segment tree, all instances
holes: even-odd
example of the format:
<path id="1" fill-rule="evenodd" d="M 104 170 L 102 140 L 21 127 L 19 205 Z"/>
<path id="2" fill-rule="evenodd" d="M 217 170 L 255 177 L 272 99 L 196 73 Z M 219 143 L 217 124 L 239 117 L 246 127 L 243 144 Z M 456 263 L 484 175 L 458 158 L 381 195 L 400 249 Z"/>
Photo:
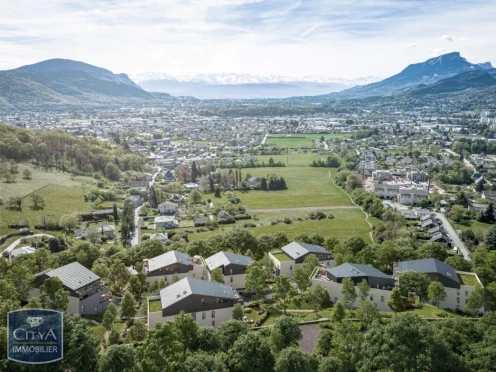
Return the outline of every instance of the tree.
<path id="1" fill-rule="evenodd" d="M 130 371 L 134 368 L 135 358 L 135 353 L 133 348 L 129 346 L 125 345 L 111 345 L 107 350 L 100 358 L 98 362 L 98 372 L 123 372 Z"/>
<path id="2" fill-rule="evenodd" d="M 254 261 L 248 267 L 246 271 L 246 279 L 245 283 L 246 291 L 253 294 L 253 299 L 257 300 L 261 298 L 265 292 L 267 288 L 266 281 L 266 276 L 264 270 L 258 263 Z"/>
<path id="3" fill-rule="evenodd" d="M 469 261 L 466 261 L 463 257 L 456 255 L 452 255 L 450 256 L 444 260 L 445 263 L 451 266 L 456 270 L 460 271 L 464 271 L 468 272 L 472 270 L 472 266 Z"/>
<path id="4" fill-rule="evenodd" d="M 119 167 L 115 164 L 111 162 L 110 162 L 108 163 L 107 163 L 104 169 L 104 171 L 105 177 L 112 181 L 117 181 L 120 179 L 120 175 L 121 173 Z"/>
<path id="5" fill-rule="evenodd" d="M 398 288 L 393 288 L 390 295 L 389 299 L 387 300 L 387 304 L 395 313 L 398 312 L 404 311 L 406 308 L 406 298 L 401 296 L 401 294 Z"/>
<path id="6" fill-rule="evenodd" d="M 407 297 L 409 296 L 409 293 L 415 293 L 422 300 L 426 300 L 428 297 L 428 286 L 430 281 L 426 274 L 418 272 L 412 271 L 407 271 L 399 274 L 399 290 L 402 296 Z"/>
<path id="7" fill-rule="evenodd" d="M 92 244 L 96 244 L 96 243 L 100 242 L 101 234 L 100 229 L 97 227 L 93 227 L 86 229 L 85 236 Z"/>
<path id="8" fill-rule="evenodd" d="M 32 178 L 32 173 L 30 169 L 25 168 L 23 171 L 23 178 L 27 180 L 33 179 Z"/>
<path id="9" fill-rule="evenodd" d="M 22 198 L 18 197 L 10 197 L 7 201 L 7 203 L 6 203 L 9 208 L 16 208 L 18 212 L 19 211 L 22 211 Z"/>
<path id="10" fill-rule="evenodd" d="M 232 317 L 233 319 L 238 320 L 243 320 L 243 314 L 244 316 L 242 305 L 238 303 L 236 303 L 233 308 Z"/>
<path id="11" fill-rule="evenodd" d="M 268 371 L 272 371 L 274 367 L 274 358 L 271 352 L 268 342 L 259 334 L 255 332 L 251 332 L 251 333 L 240 336 L 228 351 L 228 364 L 231 372 L 251 372 L 258 371 L 263 372 Z"/>
<path id="12" fill-rule="evenodd" d="M 493 225 L 489 230 L 486 236 L 485 243 L 486 248 L 491 251 L 492 250 L 496 250 L 496 225 Z"/>
<path id="13" fill-rule="evenodd" d="M 134 211 L 132 206 L 129 202 L 125 202 L 122 210 L 121 217 L 121 240 L 125 248 L 129 241 L 132 233 L 135 228 L 134 215 Z"/>
<path id="14" fill-rule="evenodd" d="M 317 344 L 315 348 L 314 354 L 319 356 L 322 357 L 328 357 L 331 350 L 332 339 L 333 333 L 330 329 L 322 329 L 318 335 L 317 342 Z"/>
<path id="15" fill-rule="evenodd" d="M 435 302 L 437 307 L 441 306 L 440 305 L 440 301 L 441 301 L 445 300 L 447 295 L 444 287 L 442 283 L 437 281 L 432 281 L 428 286 L 428 299 Z"/>
<path id="16" fill-rule="evenodd" d="M 282 350 L 276 361 L 274 372 L 314 372 L 316 369 L 316 361 L 312 360 L 310 356 L 306 354 L 298 347 L 289 347 L 283 350 Z"/>
<path id="17" fill-rule="evenodd" d="M 358 292 L 358 296 L 361 302 L 367 300 L 370 290 L 370 286 L 367 280 L 365 279 L 363 279 L 357 286 Z"/>
<path id="18" fill-rule="evenodd" d="M 137 275 L 132 275 L 129 280 L 129 289 L 133 295 L 137 298 L 141 298 L 142 295 L 144 291 L 146 291 L 148 283 L 146 280 L 146 276 L 140 280 L 140 276 L 139 274 Z M 142 274 L 144 273 L 139 273 Z"/>
<path id="19" fill-rule="evenodd" d="M 78 225 L 79 221 L 76 215 L 72 213 L 68 213 L 61 216 L 59 224 L 64 229 L 65 233 L 67 233 L 71 230 L 75 229 Z"/>
<path id="20" fill-rule="evenodd" d="M 175 316 L 173 323 L 173 328 L 176 332 L 178 336 L 178 340 L 182 343 L 183 347 L 183 354 L 185 355 L 188 350 L 193 348 L 194 344 L 196 343 L 196 339 L 198 330 L 198 325 L 190 314 L 186 314 L 182 309 L 179 314 Z"/>
<path id="21" fill-rule="evenodd" d="M 274 299 L 278 301 L 278 307 L 281 307 L 284 311 L 284 315 L 287 315 L 286 311 L 287 307 L 287 302 L 291 300 L 291 299 L 295 294 L 293 287 L 286 276 L 280 275 L 276 278 L 273 288 L 274 294 Z"/>
<path id="22" fill-rule="evenodd" d="M 148 329 L 143 319 L 135 319 L 133 323 L 129 330 L 129 334 L 132 340 L 135 341 L 143 341 L 146 337 L 148 330 Z"/>
<path id="23" fill-rule="evenodd" d="M 487 305 L 486 292 L 482 287 L 476 287 L 470 295 L 469 297 L 465 308 L 470 312 L 473 314 L 478 315 L 479 313 L 480 308 L 485 307 L 483 306 Z"/>
<path id="24" fill-rule="evenodd" d="M 37 194 L 31 194 L 31 199 L 33 204 L 33 208 L 36 210 L 43 207 L 44 205 L 44 198 Z"/>
<path id="25" fill-rule="evenodd" d="M 455 221 L 456 222 L 460 222 L 464 219 L 466 211 L 465 207 L 464 207 L 461 205 L 453 205 L 451 209 L 449 213 L 448 212 L 448 217 Z"/>
<path id="26" fill-rule="evenodd" d="M 448 256 L 448 254 L 446 250 L 441 244 L 437 243 L 424 243 L 417 251 L 417 256 L 419 259 L 426 258 L 435 258 L 441 261 L 444 261 Z"/>
<path id="27" fill-rule="evenodd" d="M 243 335 L 248 333 L 248 329 L 246 324 L 242 321 L 234 320 L 228 320 L 230 321 L 223 322 L 218 329 L 218 334 L 220 338 L 221 346 L 221 350 L 227 350 L 235 343 L 237 339 Z"/>
<path id="28" fill-rule="evenodd" d="M 64 358 L 61 363 L 60 370 L 65 371 L 71 370 L 74 371 L 96 371 L 99 357 L 100 343 L 90 330 L 88 322 L 78 316 L 65 315 L 63 318 L 64 354 Z"/>
<path id="29" fill-rule="evenodd" d="M 172 277 L 172 283 L 175 283 L 179 281 L 180 279 L 178 274 L 176 273 L 174 273 Z M 158 289 L 162 289 L 166 287 L 165 281 L 164 280 L 164 284 L 158 285 L 161 287 Z"/>
<path id="30" fill-rule="evenodd" d="M 209 327 L 200 327 L 197 332 L 196 343 L 194 349 L 196 350 L 203 351 L 207 353 L 215 353 L 220 349 L 221 345 L 221 340 L 219 334 L 215 328 Z"/>
<path id="31" fill-rule="evenodd" d="M 213 355 L 208 354 L 204 352 L 197 352 L 197 353 L 189 355 L 181 366 L 179 372 L 228 372 L 228 370 L 219 356 Z"/>
<path id="32" fill-rule="evenodd" d="M 109 275 L 109 280 L 111 287 L 113 287 L 116 292 L 121 293 L 122 290 L 127 283 L 130 275 L 126 267 L 122 261 L 117 260 L 110 266 Z"/>
<path id="33" fill-rule="evenodd" d="M 117 316 L 117 310 L 116 306 L 112 301 L 107 307 L 104 314 L 102 321 L 102 324 L 108 332 L 112 329 L 114 323 L 115 323 Z"/>
<path id="34" fill-rule="evenodd" d="M 357 299 L 357 295 L 354 283 L 352 279 L 353 278 L 345 278 L 342 280 L 342 284 L 341 293 L 343 297 L 343 303 L 346 308 L 350 309 L 353 305 L 356 299 Z"/>
<path id="35" fill-rule="evenodd" d="M 279 352 L 287 347 L 292 346 L 296 346 L 302 337 L 302 333 L 300 327 L 299 329 L 298 321 L 290 317 L 283 316 L 279 318 L 275 321 L 274 325 L 271 330 L 270 337 L 271 343 L 275 351 Z"/>
<path id="36" fill-rule="evenodd" d="M 40 286 L 40 299 L 42 304 L 47 305 L 49 309 L 61 311 L 66 311 L 69 301 L 68 297 L 71 292 L 64 290 L 63 283 L 58 277 L 52 277 L 45 280 L 44 284 Z"/>
<path id="37" fill-rule="evenodd" d="M 224 283 L 224 279 L 223 276 L 222 271 L 220 268 L 216 268 L 210 272 L 210 280 L 214 282 L 223 283 Z"/>
<path id="38" fill-rule="evenodd" d="M 192 190 L 189 195 L 188 198 L 191 204 L 198 204 L 202 203 L 203 199 L 202 194 L 197 190 Z"/>
<path id="39" fill-rule="evenodd" d="M 337 301 L 337 302 L 334 307 L 332 315 L 332 320 L 335 322 L 341 322 L 346 316 L 346 310 L 341 301 Z"/>
<path id="40" fill-rule="evenodd" d="M 50 238 L 48 242 L 48 247 L 50 252 L 52 253 L 56 253 L 64 250 L 64 248 L 60 243 L 60 241 L 56 238 Z"/>
<path id="41" fill-rule="evenodd" d="M 191 181 L 195 183 L 198 176 L 198 172 L 197 168 L 196 163 L 197 162 L 193 161 L 191 167 Z"/>
<path id="42" fill-rule="evenodd" d="M 358 317 L 365 326 L 369 326 L 371 325 L 373 321 L 378 320 L 380 319 L 380 315 L 378 310 L 376 306 L 369 301 L 364 299 L 361 303 L 357 313 Z"/>
<path id="43" fill-rule="evenodd" d="M 22 264 L 13 265 L 6 275 L 6 279 L 13 284 L 19 297 L 19 301 L 26 301 L 33 286 L 35 278 L 34 274 L 32 274 L 30 269 Z"/>
<path id="44" fill-rule="evenodd" d="M 217 198 L 220 198 L 221 196 L 221 191 L 219 187 L 216 187 L 214 192 L 214 196 Z"/>
<path id="45" fill-rule="evenodd" d="M 148 202 L 151 208 L 152 208 L 156 209 L 158 206 L 157 194 L 155 189 L 153 185 L 149 187 L 148 192 Z"/>
<path id="46" fill-rule="evenodd" d="M 136 301 L 132 295 L 129 291 L 126 291 L 122 300 L 120 312 L 121 312 L 121 317 L 129 319 L 134 317 L 135 316 L 137 311 L 136 306 Z"/>
<path id="47" fill-rule="evenodd" d="M 310 296 L 311 300 L 310 301 L 315 312 L 316 311 L 320 311 L 324 309 L 332 307 L 332 301 L 329 293 L 325 288 L 320 285 L 316 285 Z"/>
<path id="48" fill-rule="evenodd" d="M 292 279 L 297 285 L 300 291 L 304 291 L 310 286 L 311 282 L 310 276 L 316 267 L 320 266 L 320 262 L 316 256 L 312 254 L 308 254 L 303 263 L 304 264 L 297 265 L 292 275 Z"/>

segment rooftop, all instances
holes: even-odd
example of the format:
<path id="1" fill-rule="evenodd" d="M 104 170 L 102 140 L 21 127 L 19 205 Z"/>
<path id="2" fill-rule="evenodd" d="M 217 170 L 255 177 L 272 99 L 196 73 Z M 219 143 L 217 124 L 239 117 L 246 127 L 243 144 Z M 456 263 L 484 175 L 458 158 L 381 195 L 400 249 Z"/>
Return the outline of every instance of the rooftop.
<path id="1" fill-rule="evenodd" d="M 426 258 L 428 259 L 423 259 L 407 261 L 403 261 L 398 263 L 398 272 L 402 273 L 410 270 L 423 273 L 436 273 L 444 276 L 458 283 L 460 283 L 458 276 L 454 268 L 451 266 L 434 258 Z"/>
<path id="2" fill-rule="evenodd" d="M 331 254 L 321 246 L 306 243 L 298 242 L 292 242 L 285 246 L 281 250 L 294 260 L 309 253 L 326 254 Z"/>
<path id="3" fill-rule="evenodd" d="M 458 277 L 462 285 L 478 287 L 481 286 L 481 285 L 477 278 L 475 274 L 471 273 L 463 273 L 457 272 Z"/>
<path id="4" fill-rule="evenodd" d="M 219 267 L 224 266 L 231 264 L 246 266 L 250 265 L 252 261 L 253 261 L 251 257 L 237 254 L 231 252 L 221 251 L 205 259 L 207 266 L 208 270 L 211 271 Z"/>
<path id="5" fill-rule="evenodd" d="M 344 263 L 336 267 L 328 269 L 327 271 L 337 278 L 354 277 L 373 277 L 382 278 L 393 279 L 393 276 L 386 274 L 379 270 L 371 266 L 358 264 L 354 263 Z"/>
<path id="6" fill-rule="evenodd" d="M 86 286 L 96 281 L 100 280 L 100 277 L 95 274 L 81 264 L 77 262 L 72 263 L 53 270 L 49 270 L 36 275 L 44 274 L 43 273 L 50 277 L 58 277 L 63 283 L 67 287 L 74 291 Z"/>

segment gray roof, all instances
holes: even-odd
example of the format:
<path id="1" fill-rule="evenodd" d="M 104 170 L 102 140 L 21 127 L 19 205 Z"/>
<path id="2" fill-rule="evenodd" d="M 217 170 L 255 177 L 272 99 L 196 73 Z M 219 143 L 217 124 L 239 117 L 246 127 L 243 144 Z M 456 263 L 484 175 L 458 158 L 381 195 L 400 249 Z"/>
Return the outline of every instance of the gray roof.
<path id="1" fill-rule="evenodd" d="M 299 242 L 292 242 L 285 246 L 281 250 L 294 260 L 300 257 L 309 253 L 331 254 L 321 246 L 305 243 Z"/>
<path id="2" fill-rule="evenodd" d="M 168 286 L 160 291 L 162 309 L 164 309 L 191 295 L 200 295 L 226 299 L 231 300 L 236 300 L 236 297 L 231 287 L 223 283 L 211 282 L 193 278 L 186 277 Z"/>
<path id="3" fill-rule="evenodd" d="M 100 279 L 100 277 L 95 274 L 81 264 L 77 262 L 72 263 L 53 270 L 46 271 L 45 274 L 51 277 L 56 277 L 60 279 L 66 287 L 74 291 L 79 289 Z"/>
<path id="4" fill-rule="evenodd" d="M 211 271 L 217 268 L 222 266 L 226 266 L 230 264 L 234 264 L 242 266 L 246 266 L 250 265 L 253 261 L 251 257 L 237 254 L 231 252 L 221 251 L 209 257 L 205 260 L 207 265 L 208 270 Z"/>
<path id="5" fill-rule="evenodd" d="M 398 271 L 401 273 L 408 271 L 414 271 L 424 273 L 436 273 L 444 276 L 459 283 L 459 279 L 454 268 L 434 258 L 426 258 L 428 259 L 423 259 L 399 262 L 398 267 Z"/>
<path id="6" fill-rule="evenodd" d="M 160 255 L 153 258 L 148 261 L 149 267 L 149 271 L 153 271 L 176 263 L 180 263 L 180 264 L 193 266 L 193 263 L 189 255 L 178 251 L 173 250 Z"/>
<path id="7" fill-rule="evenodd" d="M 364 277 L 362 276 L 371 277 L 393 279 L 393 276 L 386 274 L 379 270 L 371 266 L 358 264 L 354 263 L 345 263 L 336 267 L 326 270 L 330 273 L 336 278 L 357 277 Z"/>

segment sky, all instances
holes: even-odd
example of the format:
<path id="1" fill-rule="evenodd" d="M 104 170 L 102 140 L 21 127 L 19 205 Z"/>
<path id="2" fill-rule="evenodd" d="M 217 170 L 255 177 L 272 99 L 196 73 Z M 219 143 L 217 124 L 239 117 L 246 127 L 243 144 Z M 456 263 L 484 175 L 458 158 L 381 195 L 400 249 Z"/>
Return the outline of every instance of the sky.
<path id="1" fill-rule="evenodd" d="M 0 70 L 9 69 L 51 58 L 67 58 L 81 61 L 109 69 L 114 72 L 132 74 L 149 71 L 180 75 L 219 73 L 238 73 L 260 75 L 283 75 L 292 77 L 319 76 L 342 78 L 353 78 L 370 76 L 387 77 L 400 71 L 409 64 L 419 62 L 444 53 L 458 51 L 472 63 L 491 61 L 496 65 L 496 0 L 197 0 L 72 0 L 0 0 Z"/>

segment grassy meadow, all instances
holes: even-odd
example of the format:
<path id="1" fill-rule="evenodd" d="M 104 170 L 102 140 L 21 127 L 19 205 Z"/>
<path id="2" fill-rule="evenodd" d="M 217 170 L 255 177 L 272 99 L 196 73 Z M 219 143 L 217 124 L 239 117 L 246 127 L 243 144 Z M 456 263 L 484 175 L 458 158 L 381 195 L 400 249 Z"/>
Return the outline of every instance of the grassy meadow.
<path id="1" fill-rule="evenodd" d="M 353 135 L 348 133 L 340 134 L 342 133 L 334 134 L 289 134 L 286 133 L 282 134 L 273 134 L 268 136 L 266 140 L 267 145 L 279 146 L 283 146 L 291 148 L 298 148 L 302 146 L 307 146 L 311 149 L 313 142 L 311 142 L 315 139 L 320 139 L 323 135 L 324 139 L 337 138 L 349 138 Z M 285 137 L 283 138 L 276 138 L 273 136 L 280 137 Z"/>

